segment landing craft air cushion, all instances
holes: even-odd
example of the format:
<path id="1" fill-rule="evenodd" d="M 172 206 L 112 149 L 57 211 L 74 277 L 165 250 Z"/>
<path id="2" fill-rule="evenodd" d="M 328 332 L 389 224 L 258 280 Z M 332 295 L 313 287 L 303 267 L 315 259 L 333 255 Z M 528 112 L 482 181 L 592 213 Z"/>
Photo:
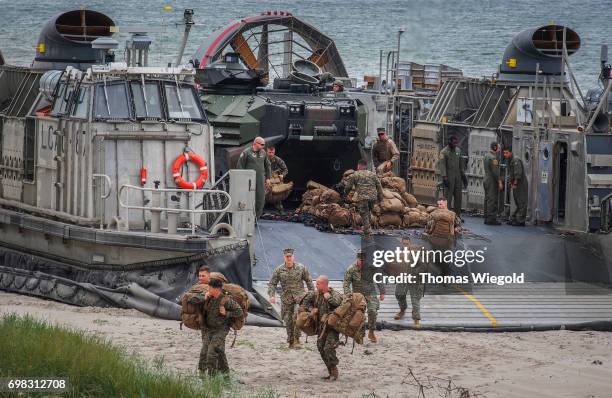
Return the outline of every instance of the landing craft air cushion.
<path id="1" fill-rule="evenodd" d="M 191 66 L 153 67 L 147 64 L 150 38 L 142 32 L 134 33 L 126 45 L 127 62 L 114 62 L 113 50 L 119 45 L 112 38 L 114 23 L 107 15 L 90 10 L 77 10 L 56 15 L 45 26 L 40 35 L 32 67 L 0 66 L 0 286 L 3 290 L 44 297 L 76 305 L 132 307 L 161 318 L 180 319 L 179 297 L 197 280 L 198 267 L 207 265 L 249 290 L 251 286 L 251 260 L 248 237 L 253 231 L 254 193 L 238 188 L 254 184 L 253 171 L 231 171 L 221 178 L 215 179 L 213 137 L 195 87 L 195 71 Z M 257 298 L 251 295 L 254 312 L 266 313 Z"/>

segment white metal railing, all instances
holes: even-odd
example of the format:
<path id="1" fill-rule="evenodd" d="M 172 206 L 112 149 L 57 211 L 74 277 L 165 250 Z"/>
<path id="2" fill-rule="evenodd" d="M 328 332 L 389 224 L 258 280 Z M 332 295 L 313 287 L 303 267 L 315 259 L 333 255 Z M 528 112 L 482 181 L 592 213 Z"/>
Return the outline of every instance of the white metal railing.
<path id="1" fill-rule="evenodd" d="M 147 188 L 126 184 L 121 186 L 118 192 L 118 199 L 119 205 L 127 211 L 126 219 L 129 224 L 129 210 L 136 210 L 151 211 L 151 232 L 158 232 L 160 229 L 159 224 L 161 212 L 166 212 L 168 220 L 168 233 L 176 233 L 176 229 L 177 217 L 179 213 L 189 213 L 191 221 L 191 231 L 194 236 L 196 227 L 195 218 L 195 214 L 218 213 L 224 213 L 228 211 L 231 205 L 231 198 L 228 192 L 220 190 L 205 189 L 193 190 L 188 190 L 177 188 Z M 167 195 L 169 193 L 173 193 L 183 195 L 188 195 L 188 202 L 189 208 L 179 208 L 177 202 L 177 207 L 162 207 L 161 194 Z M 219 195 L 225 198 L 226 202 L 224 208 L 214 209 L 196 209 L 196 202 L 203 202 L 205 195 Z M 130 191 L 147 192 L 151 193 L 150 205 L 130 205 Z M 122 201 L 123 191 L 126 191 L 126 203 Z M 196 201 L 196 195 L 202 194 L 202 201 Z M 214 224 L 209 227 L 214 227 Z"/>

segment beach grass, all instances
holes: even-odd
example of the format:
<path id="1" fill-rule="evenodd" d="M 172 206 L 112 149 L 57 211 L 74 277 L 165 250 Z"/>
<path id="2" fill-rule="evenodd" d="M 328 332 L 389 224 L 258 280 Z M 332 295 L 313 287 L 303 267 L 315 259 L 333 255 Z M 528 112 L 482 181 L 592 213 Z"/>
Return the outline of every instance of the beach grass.
<path id="1" fill-rule="evenodd" d="M 202 379 L 194 375 L 188 376 L 171 373 L 163 368 L 163 356 L 151 367 L 142 360 L 113 345 L 108 341 L 82 331 L 49 324 L 31 317 L 6 314 L 0 320 L 0 377 L 14 377 L 27 378 L 44 377 L 67 378 L 69 382 L 69 391 L 60 395 L 71 397 L 208 397 L 235 396 L 230 380 L 222 376 L 215 376 Z"/>

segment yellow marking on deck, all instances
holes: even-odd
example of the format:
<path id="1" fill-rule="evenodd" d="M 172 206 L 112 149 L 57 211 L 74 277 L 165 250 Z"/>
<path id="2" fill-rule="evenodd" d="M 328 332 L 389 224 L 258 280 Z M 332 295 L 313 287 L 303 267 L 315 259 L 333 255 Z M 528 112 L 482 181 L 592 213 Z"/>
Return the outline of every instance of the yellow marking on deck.
<path id="1" fill-rule="evenodd" d="M 460 292 L 477 306 L 480 311 L 488 318 L 490 322 L 492 327 L 496 327 L 497 325 L 497 321 L 481 302 L 472 295 L 466 292 L 460 288 L 456 286 L 452 286 Z"/>

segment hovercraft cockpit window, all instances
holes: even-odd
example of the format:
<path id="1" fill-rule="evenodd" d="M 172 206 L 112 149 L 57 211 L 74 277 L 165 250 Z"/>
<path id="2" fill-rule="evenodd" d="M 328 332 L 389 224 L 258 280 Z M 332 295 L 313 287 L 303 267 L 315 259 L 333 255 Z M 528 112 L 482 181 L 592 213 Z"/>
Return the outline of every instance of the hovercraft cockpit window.
<path id="1" fill-rule="evenodd" d="M 58 88 L 57 95 L 56 95 L 51 114 L 54 115 L 67 114 L 69 106 L 71 97 L 74 90 L 74 86 L 68 86 L 65 84 L 60 84 Z"/>
<path id="2" fill-rule="evenodd" d="M 134 102 L 136 117 L 140 119 L 144 118 L 163 119 L 160 92 L 158 84 L 150 82 L 146 82 L 144 85 L 140 82 L 134 81 L 130 83 Z"/>
<path id="3" fill-rule="evenodd" d="M 129 100 L 127 86 L 124 82 L 115 82 L 109 83 L 105 82 L 100 84 L 96 85 L 95 95 L 94 118 L 99 119 L 129 119 L 131 106 L 129 104 Z"/>
<path id="4" fill-rule="evenodd" d="M 201 120 L 203 117 L 198 104 L 199 99 L 192 87 L 182 86 L 176 86 L 175 84 L 165 83 L 164 88 L 167 102 L 169 119 L 190 119 Z"/>

